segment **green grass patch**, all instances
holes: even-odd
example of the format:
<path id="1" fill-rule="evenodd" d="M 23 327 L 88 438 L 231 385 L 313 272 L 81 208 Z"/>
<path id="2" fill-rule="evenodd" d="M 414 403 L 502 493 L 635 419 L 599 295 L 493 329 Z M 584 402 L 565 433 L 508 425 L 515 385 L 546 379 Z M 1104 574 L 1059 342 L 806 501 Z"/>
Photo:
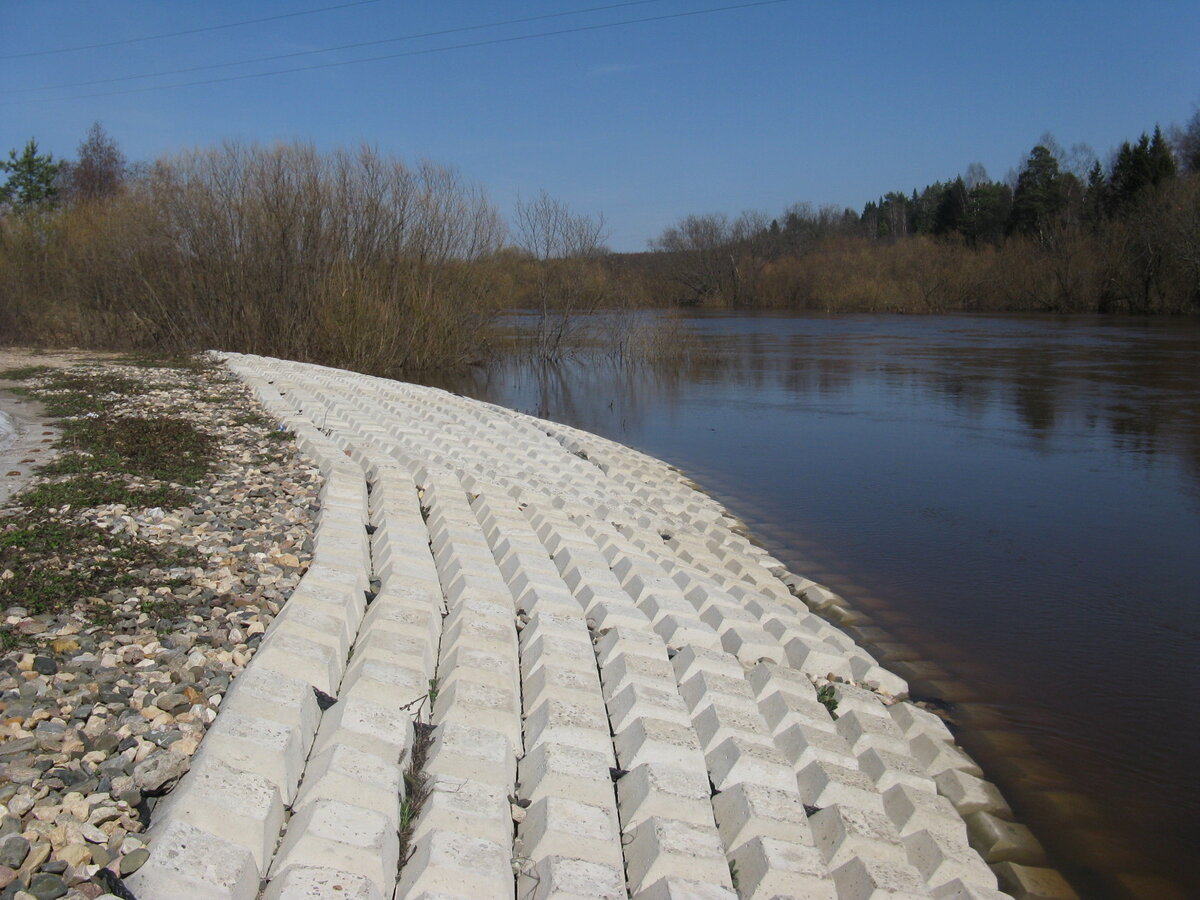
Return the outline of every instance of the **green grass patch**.
<path id="1" fill-rule="evenodd" d="M 198 355 L 176 354 L 133 353 L 122 356 L 113 361 L 123 364 L 144 368 L 173 369 L 195 372 L 199 372 L 214 368 L 216 364 L 212 361 Z"/>
<path id="2" fill-rule="evenodd" d="M 55 417 L 68 417 L 83 416 L 90 413 L 101 414 L 111 408 L 114 397 L 126 398 L 141 395 L 145 391 L 143 385 L 132 379 L 113 372 L 94 373 L 66 371 L 55 371 L 43 384 L 33 389 L 33 394 L 43 402 L 48 415 Z"/>
<path id="3" fill-rule="evenodd" d="M 119 416 L 107 418 L 84 418 L 65 423 L 62 446 L 70 458 L 57 463 L 60 471 L 120 472 L 136 476 L 187 485 L 196 485 L 214 466 L 218 448 L 214 439 L 189 422 L 179 419 L 152 419 L 135 416 Z"/>
<path id="4" fill-rule="evenodd" d="M 144 508 L 158 507 L 165 508 L 176 508 L 189 505 L 193 499 L 190 494 L 178 489 L 162 486 L 145 488 L 132 486 L 114 478 L 86 475 L 67 480 L 42 484 L 19 495 L 17 500 L 21 505 L 36 509 L 60 508 L 68 504 L 74 508 L 92 508 L 110 504 L 122 504 L 129 507 Z"/>
<path id="5" fill-rule="evenodd" d="M 99 528 L 57 521 L 45 516 L 25 517 L 17 527 L 0 531 L 0 575 L 0 609 L 18 605 L 33 614 L 64 611 L 78 602 L 99 597 L 112 589 L 147 584 L 146 571 L 201 564 L 197 556 L 187 548 L 166 549 L 142 542 L 118 539 Z M 187 583 L 186 579 L 170 578 L 163 574 L 158 586 L 174 587 Z M 92 603 L 92 612 L 103 614 L 103 608 Z"/>
<path id="6" fill-rule="evenodd" d="M 0 380 L 17 381 L 24 381 L 36 377 L 48 374 L 56 370 L 52 367 L 43 365 L 29 365 L 31 366 L 15 367 L 0 371 Z"/>

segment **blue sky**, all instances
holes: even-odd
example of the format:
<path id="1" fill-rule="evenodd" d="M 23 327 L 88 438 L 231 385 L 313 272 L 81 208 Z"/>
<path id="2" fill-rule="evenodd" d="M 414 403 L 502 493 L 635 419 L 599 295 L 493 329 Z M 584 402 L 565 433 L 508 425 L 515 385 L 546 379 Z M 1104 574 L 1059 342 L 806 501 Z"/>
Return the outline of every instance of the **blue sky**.
<path id="1" fill-rule="evenodd" d="M 573 15 L 260 63 L 243 60 L 603 6 L 605 0 L 423 3 L 377 0 L 309 15 L 75 52 L 0 59 L 0 153 L 32 137 L 57 156 L 72 156 L 89 125 L 99 119 L 133 160 L 234 138 L 248 141 L 307 140 L 325 148 L 366 142 L 408 160 L 426 159 L 456 167 L 507 213 L 516 198 L 543 189 L 578 211 L 606 216 L 611 247 L 635 251 L 683 214 L 758 209 L 774 215 L 797 201 L 855 207 L 889 190 L 912 190 L 982 162 L 993 177 L 1004 177 L 1047 130 L 1065 147 L 1085 141 L 1101 156 L 1156 124 L 1184 123 L 1200 102 L 1200 3 L 1027 2 L 786 2 L 459 49 L 437 48 L 732 5 L 739 0 L 655 0 Z M 137 38 L 337 5 L 339 0 L 289 0 L 269 3 L 0 0 L 0 56 Z M 127 93 L 120 91 L 424 50 L 436 52 L 280 75 Z M 234 62 L 225 68 L 88 86 L 44 87 Z"/>

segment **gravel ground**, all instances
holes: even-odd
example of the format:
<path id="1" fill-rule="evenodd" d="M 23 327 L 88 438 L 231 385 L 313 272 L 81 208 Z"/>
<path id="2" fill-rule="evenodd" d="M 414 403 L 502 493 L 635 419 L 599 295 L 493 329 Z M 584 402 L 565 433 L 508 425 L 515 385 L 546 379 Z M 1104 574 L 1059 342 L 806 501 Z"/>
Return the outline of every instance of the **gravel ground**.
<path id="1" fill-rule="evenodd" d="M 125 506 L 28 508 L 18 494 L 0 514 L 0 547 L 17 542 L 34 519 L 76 535 L 81 528 L 101 530 L 101 541 L 76 542 L 31 565 L 50 576 L 93 572 L 127 559 L 119 584 L 92 595 L 86 591 L 46 611 L 11 605 L 3 611 L 4 654 L 0 661 L 0 900 L 17 896 L 91 898 L 122 889 L 113 879 L 134 872 L 147 856 L 141 837 L 156 802 L 185 771 L 231 680 L 243 669 L 271 621 L 309 563 L 321 476 L 313 463 L 297 457 L 290 437 L 277 431 L 242 385 L 222 369 L 157 368 L 106 363 L 74 365 L 69 371 L 80 376 L 129 379 L 141 388 L 105 398 L 105 416 L 133 415 L 190 422 L 215 441 L 216 465 L 196 487 L 176 486 L 127 475 L 119 476 L 130 490 L 183 490 L 187 504 L 172 508 Z M 64 480 L 61 475 L 35 477 L 30 490 Z M 5 569 L 0 578 L 14 584 L 29 573 Z"/>

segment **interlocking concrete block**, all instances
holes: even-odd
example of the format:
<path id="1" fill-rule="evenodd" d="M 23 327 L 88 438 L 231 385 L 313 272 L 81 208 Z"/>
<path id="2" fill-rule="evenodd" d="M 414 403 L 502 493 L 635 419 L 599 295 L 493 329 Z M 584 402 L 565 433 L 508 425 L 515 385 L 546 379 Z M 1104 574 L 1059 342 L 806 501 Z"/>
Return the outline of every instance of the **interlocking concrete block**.
<path id="1" fill-rule="evenodd" d="M 432 830 L 451 831 L 503 844 L 512 843 L 513 827 L 509 801 L 509 790 L 504 787 L 481 782 L 433 773 L 426 782 L 429 791 L 414 831 L 414 840 Z"/>
<path id="2" fill-rule="evenodd" d="M 730 622 L 717 628 L 722 648 L 727 652 L 735 656 L 744 665 L 751 665 L 763 660 L 779 663 L 785 659 L 783 648 L 762 629 L 755 624 L 736 622 Z"/>
<path id="3" fill-rule="evenodd" d="M 350 746 L 335 744 L 309 759 L 293 809 L 298 811 L 308 804 L 318 800 L 340 800 L 383 815 L 395 825 L 399 822 L 400 802 L 403 796 L 403 783 L 400 766 Z"/>
<path id="4" fill-rule="evenodd" d="M 674 674 L 666 657 L 658 658 L 627 653 L 617 656 L 600 669 L 603 690 L 607 699 L 628 684 L 637 683 L 653 688 L 665 690 L 675 686 Z"/>
<path id="5" fill-rule="evenodd" d="M 687 727 L 691 722 L 691 717 L 683 700 L 679 695 L 673 683 L 663 682 L 664 688 L 653 687 L 637 682 L 627 684 L 611 695 L 607 707 L 613 733 L 621 732 L 629 723 L 631 718 L 650 717 L 665 720 Z"/>
<path id="6" fill-rule="evenodd" d="M 737 894 L 730 888 L 722 885 L 693 881 L 683 877 L 667 876 L 633 894 L 634 900 L 735 900 Z"/>
<path id="7" fill-rule="evenodd" d="M 883 812 L 839 804 L 835 804 L 815 812 L 809 819 L 815 845 L 831 870 L 858 856 L 901 863 L 906 862 L 906 853 L 895 827 Z"/>
<path id="8" fill-rule="evenodd" d="M 544 740 L 579 747 L 605 754 L 609 765 L 614 765 L 613 746 L 608 723 L 602 707 L 592 702 L 580 703 L 572 700 L 551 696 L 541 701 L 524 721 L 525 739 L 530 747 Z"/>
<path id="9" fill-rule="evenodd" d="M 782 728 L 775 736 L 775 745 L 798 772 L 814 761 L 821 760 L 847 768 L 857 768 L 853 751 L 841 735 L 804 722 L 795 722 Z"/>
<path id="10" fill-rule="evenodd" d="M 883 715 L 868 714 L 859 709 L 851 709 L 842 714 L 839 710 L 839 716 L 835 723 L 836 730 L 847 742 L 857 755 L 869 748 L 874 748 L 898 754 L 906 754 L 909 750 L 909 746 L 903 735 L 890 717 Z"/>
<path id="11" fill-rule="evenodd" d="M 779 691 L 807 698 L 815 698 L 816 690 L 812 680 L 805 674 L 787 665 L 763 661 L 746 670 L 745 676 L 757 698 L 761 700 L 766 696 Z"/>
<path id="12" fill-rule="evenodd" d="M 246 714 L 253 714 L 295 727 L 310 740 L 317 728 L 321 715 L 321 711 L 311 684 L 258 666 L 249 666 L 232 684 L 221 705 L 222 714 L 231 710 Z"/>
<path id="13" fill-rule="evenodd" d="M 249 849 L 257 871 L 265 872 L 275 847 L 284 818 L 284 804 L 278 787 L 263 776 L 239 771 L 202 748 L 185 778 L 155 809 L 156 817 L 152 835 L 178 822 L 203 830 L 218 839 Z"/>
<path id="14" fill-rule="evenodd" d="M 745 710 L 747 714 L 757 714 L 757 704 L 748 682 L 743 677 L 729 677 L 701 669 L 679 685 L 679 692 L 693 713 L 709 703 L 720 703 Z"/>
<path id="15" fill-rule="evenodd" d="M 1012 811 L 998 789 L 993 784 L 966 772 L 956 769 L 947 769 L 934 778 L 937 792 L 950 800 L 959 814 L 965 816 L 971 813 L 986 811 L 1008 818 L 1012 818 Z"/>
<path id="16" fill-rule="evenodd" d="M 928 774 L 935 778 L 947 770 L 958 770 L 977 777 L 982 777 L 982 771 L 976 762 L 957 746 L 945 742 L 935 737 L 922 733 L 910 741 L 911 753 L 925 768 Z"/>
<path id="17" fill-rule="evenodd" d="M 956 879 L 931 890 L 932 896 L 938 900 L 1012 900 L 1011 896 L 997 889 L 989 888 L 971 884 Z"/>
<path id="18" fill-rule="evenodd" d="M 589 647 L 586 655 L 570 661 L 567 665 L 544 665 L 527 672 L 522 680 L 522 700 L 528 716 L 546 699 L 555 698 L 579 704 L 597 713 L 606 723 L 605 708 L 598 674 Z"/>
<path id="19" fill-rule="evenodd" d="M 851 668 L 854 678 L 857 682 L 874 686 L 893 697 L 901 698 L 909 696 L 909 687 L 907 681 L 899 676 L 876 663 L 872 658 L 864 656 L 851 657 Z"/>
<path id="20" fill-rule="evenodd" d="M 803 694 L 787 690 L 772 690 L 769 683 L 763 692 L 758 693 L 758 708 L 772 734 L 778 734 L 790 726 L 799 724 L 831 734 L 837 734 L 836 725 L 825 706 L 818 701 L 815 690 L 810 689 L 808 693 Z"/>
<path id="21" fill-rule="evenodd" d="M 433 744 L 429 752 L 427 764 L 427 771 L 470 780 L 476 780 L 509 790 L 516 777 L 516 759 L 513 746 L 504 733 L 455 722 L 448 722 L 436 729 Z"/>
<path id="22" fill-rule="evenodd" d="M 802 898 L 816 900 L 836 900 L 835 886 L 816 848 L 767 837 L 754 837 L 729 854 L 729 859 L 737 874 L 737 890 L 741 900 L 773 900 L 777 898 Z"/>
<path id="23" fill-rule="evenodd" d="M 822 760 L 817 760 L 804 767 L 795 777 L 805 804 L 822 808 L 837 803 L 869 810 L 883 810 L 882 798 L 869 778 L 860 771 L 826 762 Z"/>
<path id="24" fill-rule="evenodd" d="M 656 817 L 644 821 L 626 838 L 625 851 L 626 874 L 632 895 L 664 878 L 673 877 L 731 888 L 732 884 L 727 861 L 715 828 L 701 827 L 670 819 Z"/>
<path id="25" fill-rule="evenodd" d="M 932 792 L 938 791 L 934 782 L 926 773 L 924 769 L 908 753 L 897 753 L 871 747 L 858 755 L 859 768 L 872 779 L 878 789 L 882 792 L 897 784 L 906 784 L 916 789 Z"/>
<path id="26" fill-rule="evenodd" d="M 263 893 L 263 900 L 325 900 L 334 896 L 340 900 L 390 900 L 391 894 L 386 894 L 369 878 L 344 871 L 307 865 L 290 865 L 272 878 Z"/>
<path id="27" fill-rule="evenodd" d="M 422 705 L 420 699 L 428 692 L 430 670 L 424 668 L 421 659 L 412 659 L 410 665 L 401 665 L 391 661 L 396 658 L 388 654 L 379 652 L 379 645 L 373 645 L 362 649 L 354 657 L 341 685 L 340 694 L 341 699 L 355 698 L 391 707 L 405 707 L 410 716 L 415 716 Z"/>
<path id="28" fill-rule="evenodd" d="M 527 807 L 524 820 L 519 827 L 520 852 L 534 860 L 552 856 L 566 857 L 618 868 L 623 865 L 621 838 L 615 810 L 611 801 L 603 806 L 589 804 L 561 797 L 546 796 Z"/>
<path id="29" fill-rule="evenodd" d="M 525 900 L 624 900 L 627 896 L 623 866 L 599 864 L 569 857 L 547 856 L 523 865 L 517 879 L 517 896 Z"/>
<path id="30" fill-rule="evenodd" d="M 727 653 L 694 647 L 684 647 L 677 652 L 671 661 L 677 680 L 682 683 L 700 672 L 705 672 L 744 682 L 744 670 L 736 658 Z M 737 693 L 746 693 L 740 688 L 736 688 Z"/>
<path id="31" fill-rule="evenodd" d="M 619 656 L 630 655 L 646 656 L 659 660 L 667 661 L 666 648 L 660 638 L 644 629 L 617 628 L 602 633 L 595 642 L 595 653 L 602 670 L 611 666 Z M 675 681 L 673 670 L 671 670 L 671 682 Z"/>
<path id="32" fill-rule="evenodd" d="M 402 872 L 395 896 L 399 898 L 436 897 L 440 896 L 480 900 L 514 900 L 513 860 L 511 847 L 453 832 L 433 830 L 425 834 L 414 843 L 412 854 Z"/>
<path id="33" fill-rule="evenodd" d="M 766 746 L 774 746 L 768 732 L 764 721 L 753 706 L 747 710 L 739 705 L 730 707 L 718 704 L 709 704 L 697 710 L 693 716 L 693 724 L 702 747 L 706 752 L 729 737 L 739 737 L 749 742 L 762 744 Z"/>
<path id="34" fill-rule="evenodd" d="M 520 680 L 515 657 L 509 653 L 490 645 L 476 646 L 468 641 L 452 646 L 445 644 L 439 670 L 444 680 L 448 680 L 451 674 L 458 672 L 488 679 L 498 684 L 511 685 L 514 690 L 520 690 Z"/>
<path id="35" fill-rule="evenodd" d="M 312 751 L 313 755 L 321 754 L 335 744 L 343 744 L 374 755 L 384 760 L 399 763 L 412 743 L 412 719 L 409 711 L 392 706 L 359 699 L 352 694 L 341 699 L 325 712 Z"/>
<path id="36" fill-rule="evenodd" d="M 1018 900 L 1079 900 L 1078 895 L 1058 872 L 1052 869 L 1028 866 L 1010 862 L 1002 862 L 993 867 L 999 881 L 1000 888 Z"/>
<path id="37" fill-rule="evenodd" d="M 742 783 L 720 792 L 712 797 L 712 806 L 722 841 L 729 852 L 755 837 L 771 838 L 795 844 L 813 844 L 813 838 L 802 800 L 796 790 L 783 790 L 754 784 Z"/>
<path id="38" fill-rule="evenodd" d="M 204 828 L 176 819 L 154 830 L 151 854 L 145 864 L 125 880 L 127 888 L 144 898 L 194 898 L 198 900 L 253 900 L 259 893 L 260 871 L 251 852 L 240 844 L 220 838 Z"/>
<path id="39" fill-rule="evenodd" d="M 964 843 L 967 838 L 966 825 L 946 798 L 902 784 L 898 784 L 883 792 L 883 802 L 885 811 L 902 837 L 923 830 L 927 830 Z"/>
<path id="40" fill-rule="evenodd" d="M 786 790 L 794 787 L 796 776 L 790 764 L 771 743 L 734 736 L 726 739 L 706 752 L 705 757 L 711 779 L 717 790 L 721 791 L 740 783 L 749 783 Z"/>
<path id="41" fill-rule="evenodd" d="M 206 755 L 214 757 L 239 771 L 263 776 L 277 786 L 285 803 L 290 803 L 294 797 L 309 750 L 310 737 L 301 733 L 300 728 L 227 709 L 216 719 L 206 734 L 203 746 Z"/>
<path id="42" fill-rule="evenodd" d="M 911 740 L 920 734 L 927 734 L 948 743 L 954 744 L 954 738 L 944 720 L 934 713 L 908 702 L 899 702 L 886 708 L 907 739 Z"/>
<path id="43" fill-rule="evenodd" d="M 627 832 L 651 817 L 671 818 L 697 825 L 711 827 L 713 823 L 713 811 L 710 801 L 711 790 L 705 771 L 662 764 L 643 764 L 622 775 L 616 784 L 618 807 L 623 830 Z"/>
<path id="44" fill-rule="evenodd" d="M 532 746 L 520 761 L 518 771 L 520 796 L 533 802 L 545 796 L 565 797 L 596 805 L 611 803 L 613 799 L 613 787 L 606 754 L 546 741 Z"/>
<path id="45" fill-rule="evenodd" d="M 615 736 L 614 747 L 622 768 L 629 770 L 646 763 L 678 765 L 693 769 L 704 770 L 706 766 L 704 756 L 695 733 L 690 727 L 657 718 L 645 717 L 633 720 Z"/>
<path id="46" fill-rule="evenodd" d="M 344 670 L 346 658 L 337 647 L 292 634 L 281 628 L 263 641 L 253 660 L 254 665 L 287 676 L 307 681 L 326 694 L 335 695 Z"/>
<path id="47" fill-rule="evenodd" d="M 1033 866 L 1045 866 L 1047 861 L 1044 849 L 1026 826 L 1003 819 L 986 810 L 964 815 L 971 846 L 977 849 L 985 861 L 991 864 L 1010 861 Z"/>
<path id="48" fill-rule="evenodd" d="M 885 705 L 881 696 L 873 691 L 851 684 L 836 682 L 832 684 L 834 696 L 838 703 L 836 711 L 839 717 L 852 711 L 857 711 L 862 713 L 879 717 L 889 717 L 889 707 Z"/>
<path id="49" fill-rule="evenodd" d="M 315 865 L 347 872 L 368 878 L 385 894 L 394 887 L 399 857 L 398 833 L 394 822 L 374 811 L 335 800 L 323 799 L 308 804 L 292 816 L 272 867 L 272 875 L 292 865 Z"/>
<path id="50" fill-rule="evenodd" d="M 838 900 L 917 900 L 930 897 L 929 891 L 914 868 L 906 864 L 871 859 L 866 857 L 855 857 L 836 869 L 831 874 L 837 889 Z"/>
<path id="51" fill-rule="evenodd" d="M 520 755 L 523 745 L 520 696 L 505 684 L 488 683 L 469 676 L 462 676 L 452 672 L 444 684 L 439 684 L 439 695 L 430 720 L 436 725 L 452 722 L 468 724 L 485 721 L 491 731 L 503 733 L 511 743 L 515 754 Z"/>
<path id="52" fill-rule="evenodd" d="M 917 869 L 930 887 L 937 887 L 954 880 L 990 888 L 997 888 L 996 877 L 976 851 L 965 842 L 952 841 L 929 831 L 918 831 L 905 836 L 903 840 L 909 863 Z"/>

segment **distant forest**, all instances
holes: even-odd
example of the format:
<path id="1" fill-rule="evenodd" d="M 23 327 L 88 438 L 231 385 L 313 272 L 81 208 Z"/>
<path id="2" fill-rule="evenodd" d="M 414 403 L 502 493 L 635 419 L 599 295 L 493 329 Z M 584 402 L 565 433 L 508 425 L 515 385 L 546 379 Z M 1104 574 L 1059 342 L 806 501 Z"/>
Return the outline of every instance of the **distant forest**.
<path id="1" fill-rule="evenodd" d="M 1157 128 L 1119 146 L 1106 166 L 1084 146 L 1065 152 L 1047 136 L 1006 182 L 991 180 L 981 165 L 971 164 L 963 175 L 909 192 L 892 191 L 866 204 L 862 211 L 797 204 L 775 219 L 760 213 L 689 215 L 654 239 L 650 253 L 631 255 L 620 264 L 654 295 L 685 303 L 825 310 L 892 311 L 1000 310 L 1123 313 L 1200 313 L 1200 111 L 1183 127 Z"/>
<path id="2" fill-rule="evenodd" d="M 456 365 L 485 358 L 504 310 L 535 310 L 531 352 L 546 359 L 563 354 L 582 315 L 596 310 L 689 305 L 840 311 L 919 312 L 995 310 L 1148 314 L 1200 313 L 1200 114 L 1199 110 L 1184 126 L 1157 128 L 1117 147 L 1106 164 L 1083 146 L 1064 151 L 1045 137 L 1005 181 L 992 180 L 980 165 L 919 190 L 889 192 L 855 210 L 793 204 L 778 218 L 762 213 L 688 215 L 666 229 L 641 253 L 612 253 L 605 247 L 603 218 L 578 214 L 545 193 L 520 203 L 507 223 L 481 189 L 450 169 L 425 162 L 414 166 L 367 148 L 320 153 L 310 144 L 245 145 L 229 142 L 132 165 L 99 123 L 90 128 L 74 159 L 56 160 L 31 140 L 0 163 L 0 340 L 44 345 L 176 350 L 212 347 L 255 352 L 389 374 Z"/>

